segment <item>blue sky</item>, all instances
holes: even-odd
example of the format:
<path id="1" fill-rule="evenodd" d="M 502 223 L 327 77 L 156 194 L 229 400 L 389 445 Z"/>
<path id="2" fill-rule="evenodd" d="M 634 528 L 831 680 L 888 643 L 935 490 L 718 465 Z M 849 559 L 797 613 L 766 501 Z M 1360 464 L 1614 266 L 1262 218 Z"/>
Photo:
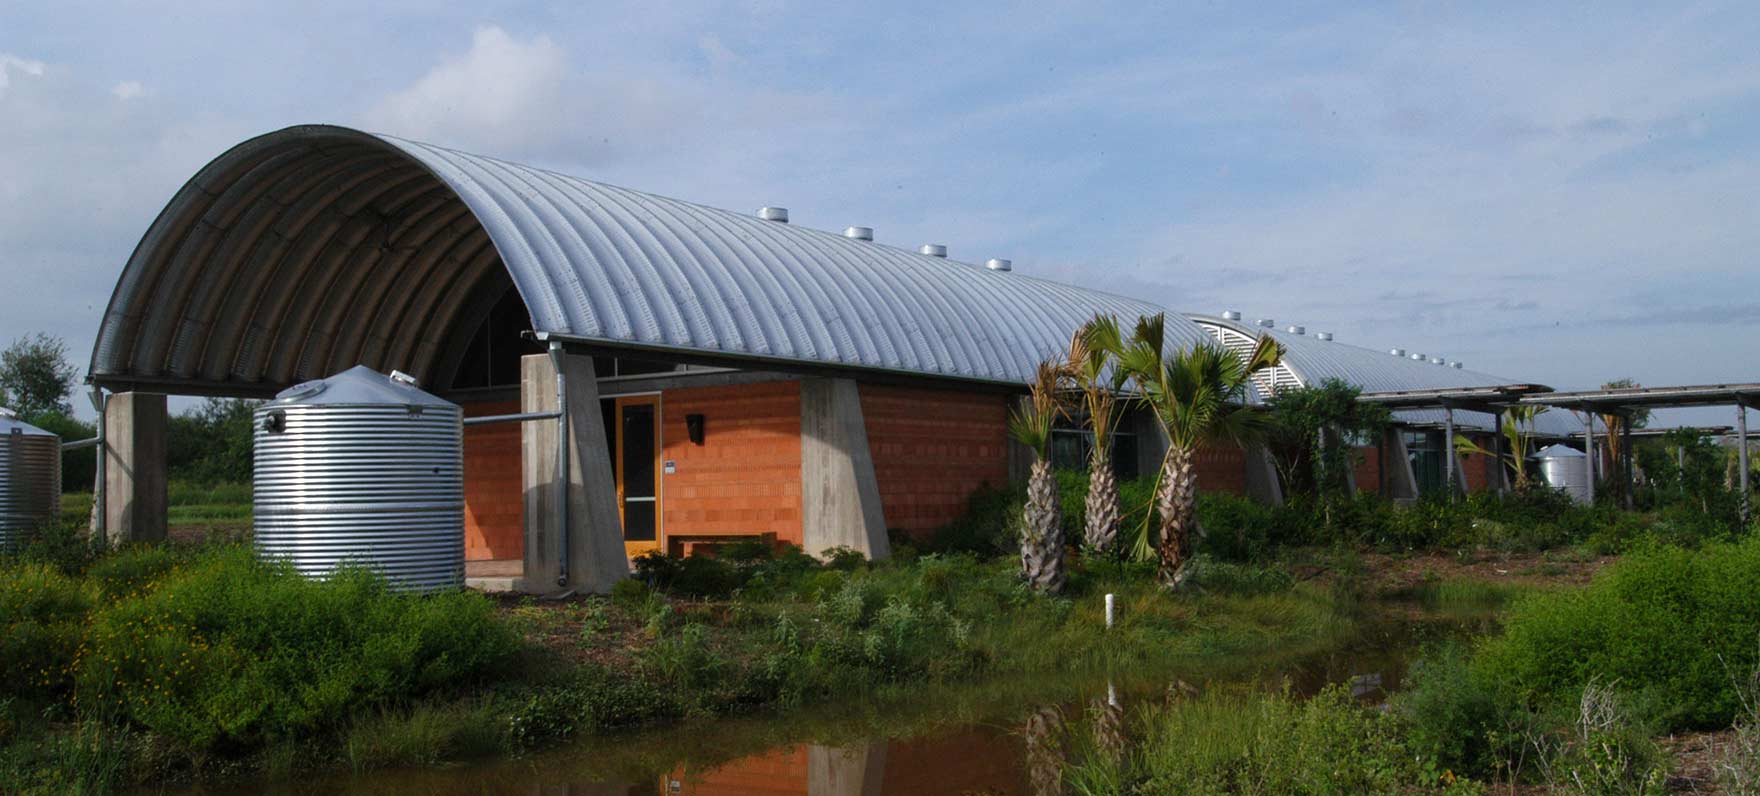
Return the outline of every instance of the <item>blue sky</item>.
<path id="1" fill-rule="evenodd" d="M 83 359 L 120 266 L 159 207 L 206 161 L 242 138 L 292 123 L 323 121 L 355 125 L 737 210 L 783 204 L 797 223 L 831 229 L 862 223 L 895 245 L 944 242 L 956 259 L 1013 258 L 1017 269 L 1207 312 L 1229 309 L 1336 333 L 1340 341 L 1442 354 L 1484 371 L 1576 389 L 1627 376 L 1648 384 L 1760 381 L 1760 46 L 1760 10 L 1749 4 L 1448 4 L 1314 5 L 1041 3 L 1015 6 L 892 3 L 882 9 L 822 3 L 304 3 L 270 7 L 238 3 L 0 3 L 0 339 L 42 329 L 65 337 Z M 1730 423 L 1721 411 L 1693 419 Z"/>

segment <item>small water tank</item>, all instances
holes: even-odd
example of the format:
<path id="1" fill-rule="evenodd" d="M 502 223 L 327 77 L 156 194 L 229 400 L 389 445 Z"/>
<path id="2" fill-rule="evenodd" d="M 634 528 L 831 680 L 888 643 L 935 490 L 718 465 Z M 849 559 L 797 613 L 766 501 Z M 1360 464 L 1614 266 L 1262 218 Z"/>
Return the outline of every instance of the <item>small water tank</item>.
<path id="1" fill-rule="evenodd" d="M 61 485 L 61 440 L 57 435 L 22 422 L 10 409 L 0 408 L 0 550 L 24 544 L 43 526 L 55 520 L 59 513 Z"/>
<path id="2" fill-rule="evenodd" d="M 289 560 L 301 574 L 322 578 L 347 560 L 377 569 L 400 589 L 426 591 L 462 587 L 464 565 L 462 419 L 461 407 L 420 390 L 412 377 L 394 371 L 390 377 L 361 365 L 334 376 L 293 386 L 254 411 L 254 542 L 259 555 Z"/>
<path id="3" fill-rule="evenodd" d="M 1579 450 L 1560 444 L 1555 444 L 1537 452 L 1533 457 L 1538 461 L 1541 478 L 1551 487 L 1565 492 L 1581 505 L 1589 502 L 1587 471 L 1588 457 Z"/>

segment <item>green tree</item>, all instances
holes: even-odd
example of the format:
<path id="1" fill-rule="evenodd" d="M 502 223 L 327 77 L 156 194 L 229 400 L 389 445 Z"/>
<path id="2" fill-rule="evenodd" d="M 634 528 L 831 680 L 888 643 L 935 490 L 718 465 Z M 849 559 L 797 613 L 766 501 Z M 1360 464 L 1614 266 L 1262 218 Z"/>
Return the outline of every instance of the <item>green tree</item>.
<path id="1" fill-rule="evenodd" d="M 1265 441 L 1284 486 L 1290 493 L 1317 496 L 1344 494 L 1348 492 L 1348 471 L 1353 466 L 1350 443 L 1378 437 L 1391 423 L 1391 414 L 1384 406 L 1359 402 L 1362 390 L 1339 379 L 1327 379 L 1320 385 L 1281 390 L 1269 402 L 1270 419 Z"/>
<path id="2" fill-rule="evenodd" d="M 1155 498 L 1160 524 L 1156 550 L 1159 580 L 1168 588 L 1179 588 L 1187 578 L 1197 526 L 1196 513 L 1197 481 L 1196 454 L 1201 448 L 1220 441 L 1244 444 L 1261 436 L 1266 416 L 1246 405 L 1251 374 L 1279 363 L 1283 349 L 1269 337 L 1261 336 L 1250 355 L 1243 359 L 1221 347 L 1205 342 L 1191 348 L 1168 352 L 1165 348 L 1165 315 L 1140 318 L 1130 340 L 1121 342 L 1114 356 L 1136 386 L 1142 403 L 1152 412 L 1169 442 Z"/>
<path id="3" fill-rule="evenodd" d="M 1121 416 L 1121 394 L 1128 378 L 1122 369 L 1114 366 L 1112 353 L 1121 347 L 1121 333 L 1115 316 L 1096 316 L 1072 335 L 1066 365 L 1067 373 L 1081 406 L 1084 421 L 1093 435 L 1088 465 L 1088 490 L 1084 506 L 1084 542 L 1094 552 L 1114 549 L 1122 516 L 1117 480 L 1111 455 L 1116 428 Z"/>
<path id="4" fill-rule="evenodd" d="M 1028 400 L 1011 414 L 1008 428 L 1015 439 L 1032 450 L 1034 454 L 1022 518 L 1020 551 L 1024 575 L 1029 585 L 1036 590 L 1049 593 L 1059 592 L 1065 583 L 1064 544 L 1057 483 L 1050 458 L 1051 430 L 1064 411 L 1059 399 L 1064 372 L 1058 364 L 1043 361 L 1036 370 L 1034 380 L 1029 386 Z"/>
<path id="5" fill-rule="evenodd" d="M 260 401 L 237 399 L 209 398 L 202 404 L 170 418 L 167 439 L 167 461 L 172 477 L 208 484 L 248 482 L 252 476 L 253 414 Z"/>
<path id="6" fill-rule="evenodd" d="M 1534 483 L 1529 472 L 1529 459 L 1535 451 L 1535 422 L 1537 417 L 1547 411 L 1547 407 L 1532 405 L 1507 407 L 1503 412 L 1502 433 L 1505 439 L 1504 452 L 1501 457 L 1501 464 L 1508 467 L 1514 475 L 1514 489 L 1519 492 L 1527 491 Z M 1456 452 L 1464 454 L 1477 454 L 1497 459 L 1497 454 L 1480 446 L 1465 435 L 1455 437 Z"/>
<path id="7" fill-rule="evenodd" d="M 76 383 L 77 371 L 67 358 L 67 349 L 64 341 L 52 336 L 40 333 L 17 339 L 0 354 L 0 397 L 27 422 L 51 413 L 71 416 L 72 406 L 69 400 Z"/>

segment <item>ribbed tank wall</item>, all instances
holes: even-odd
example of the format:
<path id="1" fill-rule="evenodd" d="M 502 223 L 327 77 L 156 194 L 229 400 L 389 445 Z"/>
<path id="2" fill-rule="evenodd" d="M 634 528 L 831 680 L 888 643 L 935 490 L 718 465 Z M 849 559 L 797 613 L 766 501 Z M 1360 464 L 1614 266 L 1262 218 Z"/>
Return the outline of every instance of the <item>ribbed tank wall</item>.
<path id="1" fill-rule="evenodd" d="M 254 463 L 255 545 L 262 556 L 286 558 L 304 575 L 323 577 L 348 560 L 372 567 L 403 588 L 426 591 L 462 586 L 464 572 L 462 414 L 457 406 L 341 405 L 289 405 L 272 403 L 256 410 Z"/>
<path id="2" fill-rule="evenodd" d="M 1566 492 L 1578 503 L 1584 504 L 1588 503 L 1587 457 L 1578 455 L 1542 458 L 1539 462 L 1542 477 L 1550 487 Z"/>
<path id="3" fill-rule="evenodd" d="M 61 487 L 61 455 L 59 438 L 53 435 L 0 433 L 0 549 L 24 544 L 43 526 L 55 520 L 58 515 Z"/>

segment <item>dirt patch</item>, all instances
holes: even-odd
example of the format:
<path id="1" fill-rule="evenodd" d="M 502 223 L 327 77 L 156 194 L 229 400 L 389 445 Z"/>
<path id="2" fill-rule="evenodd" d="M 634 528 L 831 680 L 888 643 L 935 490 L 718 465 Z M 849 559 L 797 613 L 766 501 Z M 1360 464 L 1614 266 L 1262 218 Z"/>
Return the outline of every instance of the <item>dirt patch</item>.
<path id="1" fill-rule="evenodd" d="M 1380 591 L 1393 592 L 1408 590 L 1424 583 L 1437 580 L 1471 580 L 1525 586 L 1580 586 L 1588 583 L 1596 573 L 1617 558 L 1555 551 L 1521 554 L 1485 551 L 1461 553 L 1422 553 L 1400 554 L 1366 553 L 1361 556 L 1363 572 L 1368 581 Z"/>

